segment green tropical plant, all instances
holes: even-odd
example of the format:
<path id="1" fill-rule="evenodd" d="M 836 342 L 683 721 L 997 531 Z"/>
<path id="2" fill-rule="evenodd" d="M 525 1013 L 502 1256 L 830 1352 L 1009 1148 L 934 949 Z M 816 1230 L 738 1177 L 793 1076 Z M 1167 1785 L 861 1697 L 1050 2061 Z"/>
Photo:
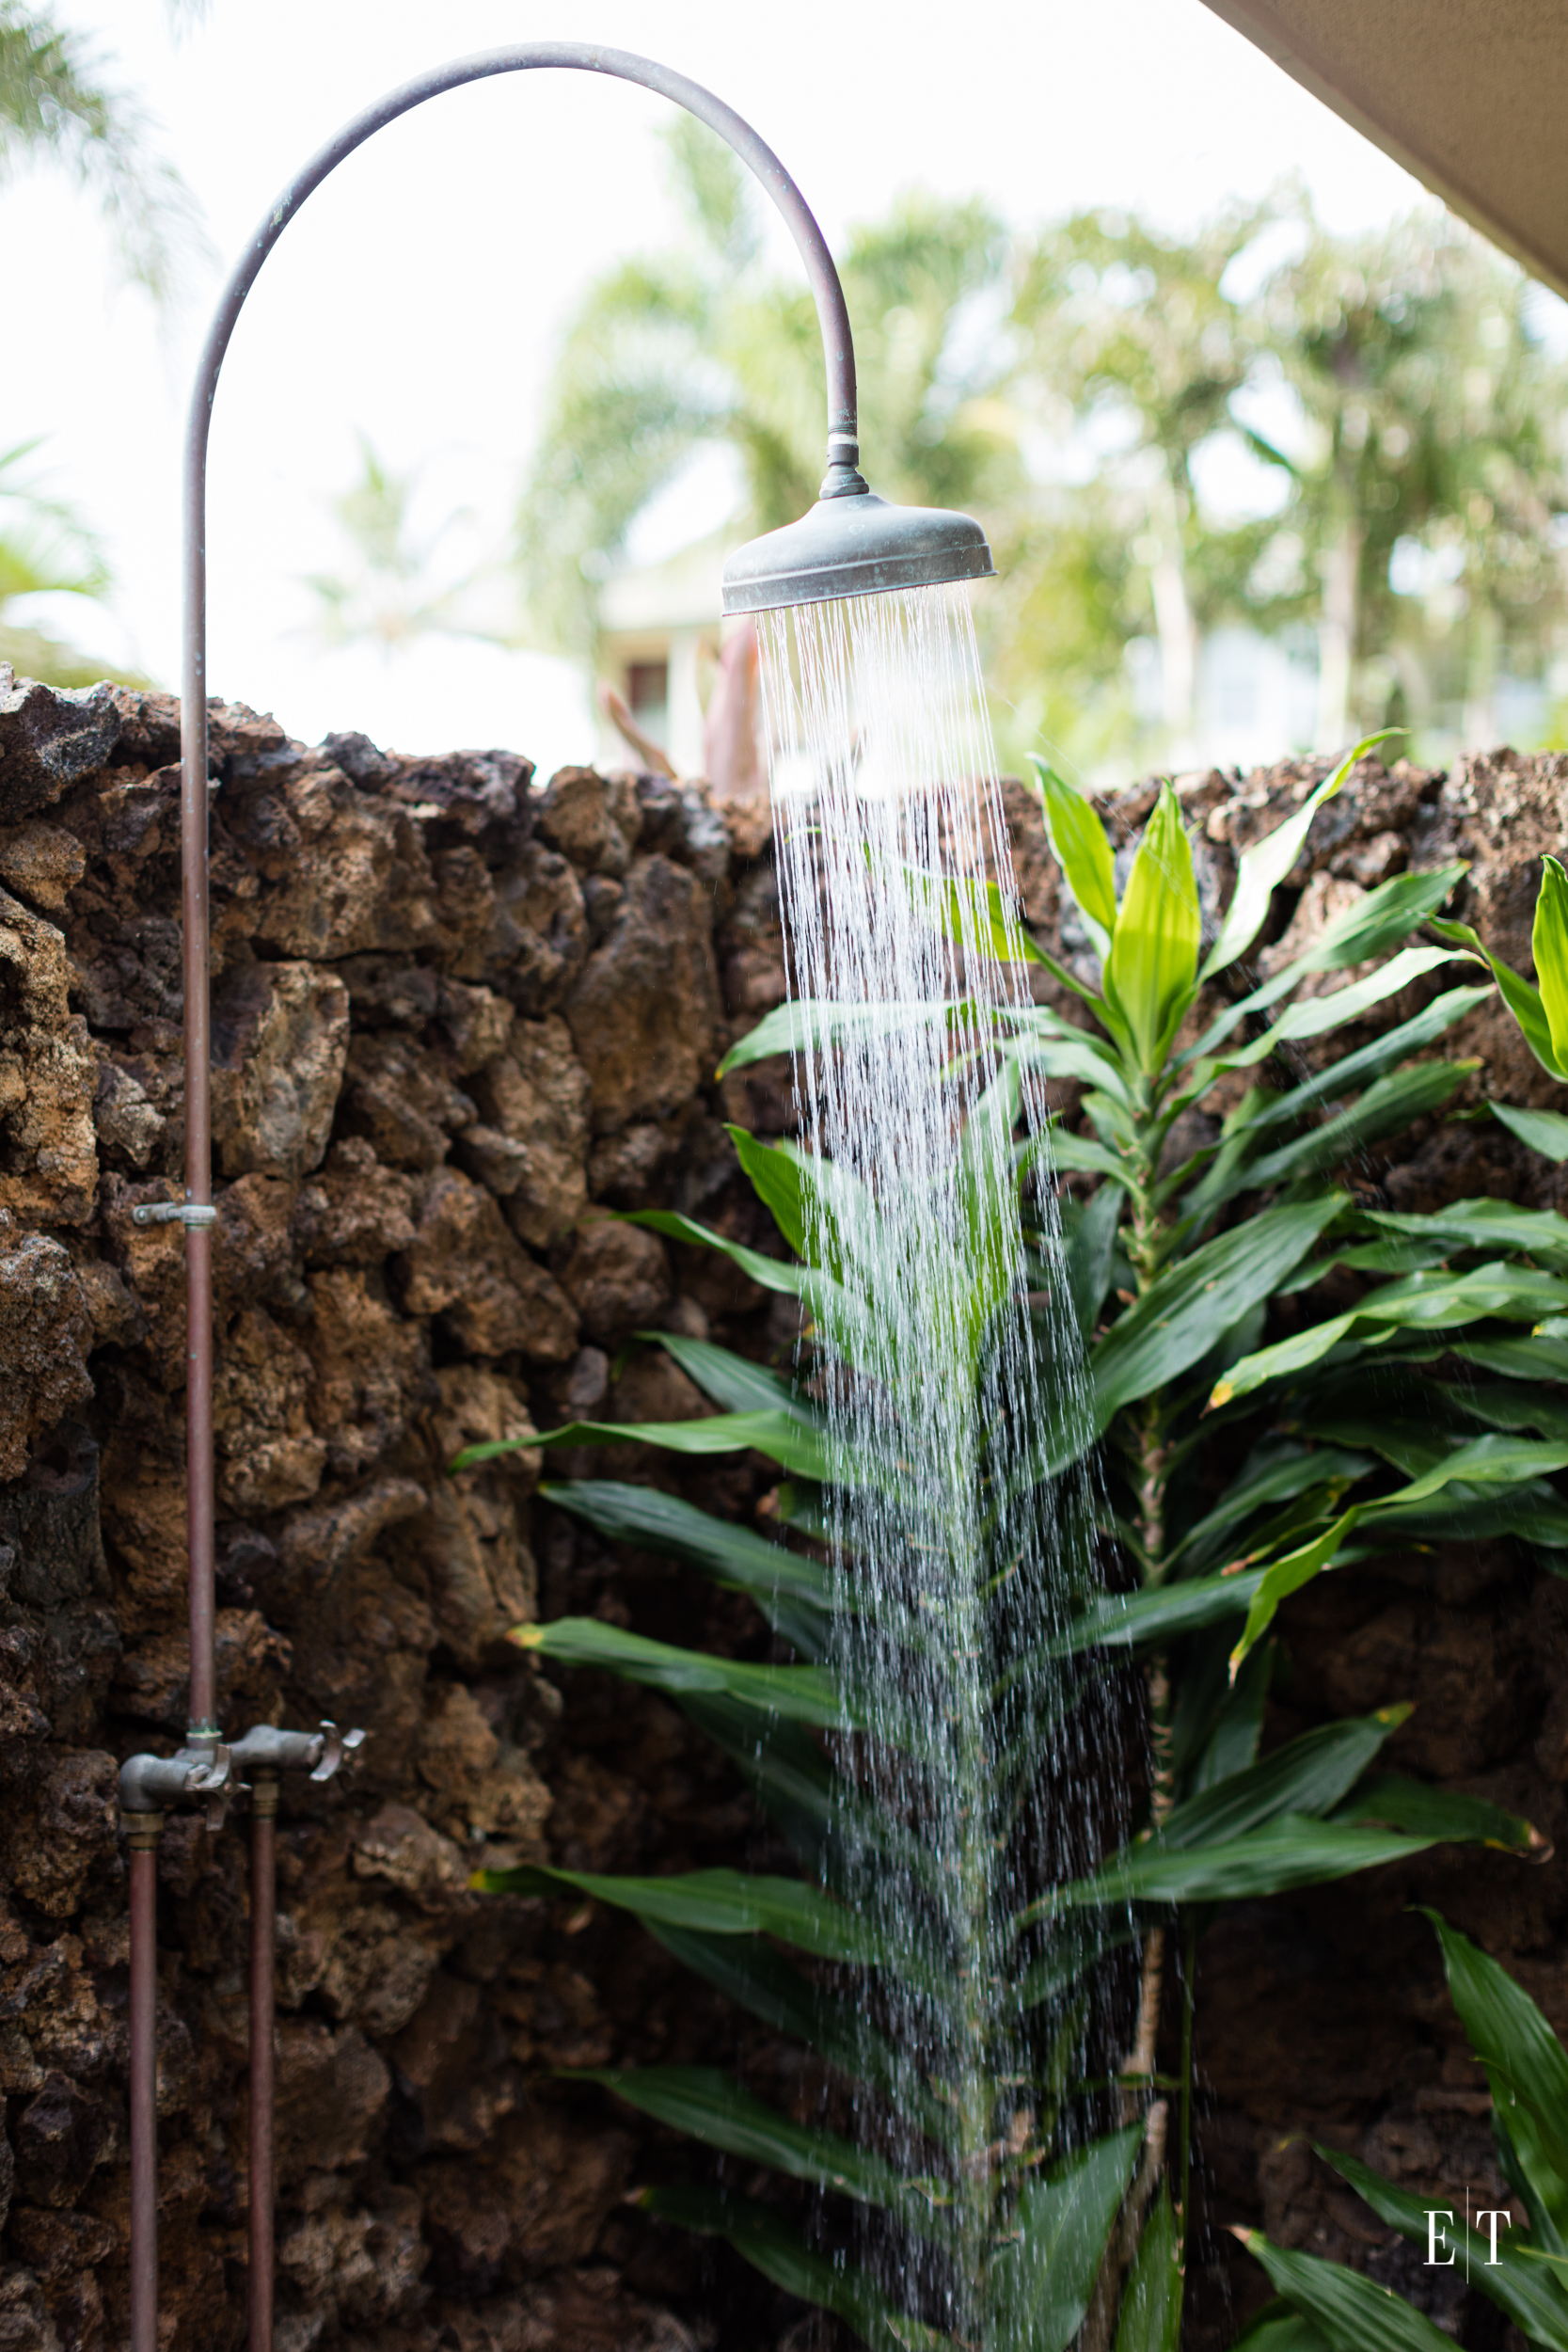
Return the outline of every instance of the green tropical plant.
<path id="1" fill-rule="evenodd" d="M 878 1969 L 909 1963 L 882 1947 L 846 1872 L 847 1823 L 860 1851 L 908 1867 L 913 1824 L 881 1802 L 877 1740 L 921 1749 L 917 1722 L 875 1723 L 834 1668 L 823 1481 L 835 1473 L 827 1419 L 796 1380 L 679 1334 L 649 1334 L 720 1409 L 691 1422 L 578 1422 L 545 1435 L 545 1446 L 635 1441 L 691 1458 L 755 1449 L 780 1468 L 781 1545 L 648 1487 L 590 1479 L 548 1486 L 546 1498 L 608 1538 L 673 1554 L 754 1600 L 793 1661 L 738 1661 L 671 1646 L 592 1619 L 517 1629 L 521 1645 L 562 1664 L 599 1667 L 668 1693 L 729 1754 L 805 1867 L 802 1880 L 707 1871 L 648 1880 L 534 1867 L 481 1880 L 497 1889 L 582 1894 L 630 1912 L 711 1983 L 815 2047 L 897 2126 L 863 2145 L 783 2118 L 720 2074 L 655 2069 L 597 2074 L 622 2098 L 718 2147 L 868 2205 L 971 2266 L 990 2352 L 1063 2352 L 1093 2307 L 1091 2333 L 1172 2343 L 1179 2322 L 1188 2198 L 1192 1967 L 1184 1970 L 1180 2073 L 1158 2075 L 1156 2040 L 1172 1929 L 1189 1944 L 1213 1905 L 1338 1878 L 1460 1838 L 1527 1854 L 1542 1841 L 1497 1807 L 1375 1769 L 1407 1707 L 1322 1726 L 1259 1759 L 1274 1612 L 1306 1581 L 1394 1545 L 1513 1532 L 1555 1563 L 1568 1549 L 1568 1507 L 1550 1480 L 1568 1464 L 1568 1342 L 1522 1335 L 1568 1306 L 1568 1223 L 1483 1201 L 1417 1218 L 1367 1207 L 1333 1173 L 1451 1098 L 1472 1065 L 1423 1057 L 1491 986 L 1447 989 L 1389 1032 L 1308 1072 L 1293 1057 L 1460 957 L 1457 948 L 1406 944 L 1460 879 L 1460 866 L 1385 883 L 1259 986 L 1228 987 L 1315 816 L 1369 746 L 1360 744 L 1285 826 L 1243 853 L 1231 904 L 1208 952 L 1179 798 L 1163 789 L 1121 890 L 1099 814 L 1046 769 L 1040 782 L 1052 841 L 1099 970 L 1100 986 L 1030 946 L 1087 1019 L 1042 1007 L 997 1015 L 999 1072 L 971 1118 L 1018 1120 L 1030 1073 L 1084 1082 L 1090 1134 L 1025 1133 L 1016 1155 L 1033 1281 L 1070 1308 L 1087 1372 L 1088 1406 L 1058 1317 L 1033 1316 L 1046 1398 L 1021 1486 L 1043 1498 L 1102 1439 L 1107 1515 L 1131 1586 L 1108 1597 L 1085 1581 L 1032 1673 L 1132 1659 L 1142 1667 L 1151 1756 L 1146 1821 L 1084 1874 L 1037 1888 L 1006 1923 L 976 2081 L 912 2080 L 875 2022 Z M 865 1269 L 834 1245 L 832 1169 L 733 1129 L 741 1162 L 795 1259 L 768 1257 L 681 1216 L 647 1211 L 632 1221 L 726 1256 L 764 1287 L 794 1297 L 829 1339 L 878 1311 Z M 650 2209 L 728 2238 L 772 2279 L 840 2313 L 873 2344 L 944 2342 L 875 2278 L 813 2252 L 768 2205 L 688 2190 L 647 2191 Z M 1142 1946 L 1138 2033 L 1112 2085 L 1120 2119 L 1087 2095 L 1063 1994 L 1131 1914 Z M 726 1069 L 917 1018 L 904 1007 L 785 1005 L 732 1051 Z M 1050 2031 L 1031 2043 L 1032 2106 L 984 2073 L 985 2058 L 1037 2010 Z M 951 883 L 911 871 L 903 881 L 933 916 L 1007 930 L 998 892 L 957 910 Z M 1005 1815 L 1037 1757 L 976 1763 L 975 1818 Z M 1178 1167 L 1166 1165 L 1175 1122 L 1229 1081 L 1231 1108 Z M 1037 1192 L 1050 1168 L 1100 1180 L 1053 1240 Z M 948 1948 L 936 1888 L 919 1964 L 939 2005 Z M 1313 1311 L 1312 1289 L 1338 1269 L 1365 1288 L 1352 1311 Z M 828 1758 L 819 1736 L 855 1733 L 872 1763 L 858 1775 Z M 864 1994 L 819 1982 L 815 1964 L 869 1972 Z M 1355 966 L 1363 975 L 1321 996 L 1303 984 Z M 975 1563 L 983 1610 L 1006 1582 Z M 859 1474 L 896 1486 L 896 1467 L 869 1458 Z M 1006 1306 L 977 1299 L 976 1333 Z"/>
<path id="2" fill-rule="evenodd" d="M 1389 2228 L 1435 2255 L 1444 2267 L 1462 2262 L 1468 2282 L 1489 2297 L 1531 2344 L 1547 2352 L 1568 2352 L 1568 2054 L 1535 2003 L 1495 1961 L 1434 1912 L 1428 1912 L 1442 1947 L 1450 1994 L 1476 2058 L 1484 2066 L 1493 2101 L 1492 2124 L 1502 2174 L 1527 2211 L 1523 2227 L 1502 2212 L 1484 2232 L 1386 2180 L 1342 2153 L 1320 2146 L 1317 2151 Z M 1452 2340 L 1402 2297 L 1360 2274 L 1317 2256 L 1277 2247 L 1260 2231 L 1237 2230 L 1236 2233 L 1268 2273 L 1277 2296 L 1243 2332 L 1236 2352 L 1441 2352 Z"/>
<path id="3" fill-rule="evenodd" d="M 205 248 L 193 198 L 176 169 L 154 152 L 150 119 L 135 98 L 116 88 L 91 41 L 28 0 L 0 0 L 0 191 L 33 161 L 63 167 L 91 197 L 110 225 L 123 274 L 162 302 L 173 292 L 186 264 Z M 7 614 L 8 603 L 49 591 L 101 596 L 110 582 L 101 548 L 73 510 L 45 488 L 24 464 L 40 444 L 36 437 L 0 452 L 0 660 L 15 670 L 59 686 L 82 686 L 116 675 L 145 684 Z M 202 0 L 168 0 L 168 15 L 176 23 L 200 15 Z"/>
<path id="4" fill-rule="evenodd" d="M 1568 1084 L 1568 873 L 1559 860 L 1546 853 L 1534 917 L 1531 949 L 1538 977 L 1533 984 L 1489 950 L 1471 926 L 1436 922 L 1431 926 L 1439 935 L 1469 952 L 1489 968 L 1535 1059 L 1553 1078 Z M 1528 1146 L 1556 1162 L 1568 1161 L 1568 1116 L 1556 1111 L 1493 1103 L 1488 1104 L 1491 1115 Z"/>
<path id="5" fill-rule="evenodd" d="M 67 593 L 91 599 L 103 596 L 110 578 L 99 541 L 70 503 L 55 496 L 28 463 L 41 444 L 37 438 L 0 452 L 0 659 L 21 674 L 63 686 L 84 686 L 113 673 L 37 629 L 18 625 L 8 610 L 23 598 L 44 593 Z"/>

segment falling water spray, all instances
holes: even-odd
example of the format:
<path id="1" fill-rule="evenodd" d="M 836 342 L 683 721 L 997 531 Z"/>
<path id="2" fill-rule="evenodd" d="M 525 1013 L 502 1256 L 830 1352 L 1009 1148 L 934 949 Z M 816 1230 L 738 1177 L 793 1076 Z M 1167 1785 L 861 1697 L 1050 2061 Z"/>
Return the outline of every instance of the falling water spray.
<path id="1" fill-rule="evenodd" d="M 942 2233 L 863 2249 L 891 2288 L 964 2343 L 981 2339 L 994 2315 L 993 2257 L 1022 2179 L 1064 2145 L 1063 2084 L 1086 2044 L 1083 2010 L 1020 1997 L 1053 1968 L 1050 1934 L 1021 1941 L 1015 1923 L 1042 1886 L 1082 1866 L 1093 1836 L 1083 1811 L 1103 1738 L 1103 1697 L 1051 1652 L 1094 1566 L 1083 1486 L 1042 1482 L 1035 1459 L 1042 1429 L 1085 1409 L 1076 1341 L 1048 1272 L 1060 1242 L 1049 1181 L 1034 1186 L 1029 1237 L 1018 1212 L 1021 1138 L 1043 1136 L 1044 1108 L 1025 1066 L 1008 1052 L 1009 1016 L 1028 1008 L 1019 906 L 965 585 L 939 584 L 765 612 L 759 634 L 791 995 L 831 1011 L 832 1047 L 795 1058 L 799 1139 L 810 1164 L 808 1258 L 847 1274 L 838 1327 L 806 1334 L 800 1371 L 830 1422 L 829 1549 L 836 1566 L 835 1669 L 870 1738 L 843 1756 L 849 1784 L 875 1750 L 878 1808 L 849 1806 L 840 1831 L 852 1894 L 895 1962 L 883 1974 L 884 2025 L 909 2079 L 908 2115 L 933 2084 L 953 2108 L 947 2164 L 927 2184 Z M 931 2165 L 930 2145 L 910 2140 L 890 2150 L 911 2173 Z M 891 1813 L 909 1834 L 895 1848 L 873 1825 Z"/>

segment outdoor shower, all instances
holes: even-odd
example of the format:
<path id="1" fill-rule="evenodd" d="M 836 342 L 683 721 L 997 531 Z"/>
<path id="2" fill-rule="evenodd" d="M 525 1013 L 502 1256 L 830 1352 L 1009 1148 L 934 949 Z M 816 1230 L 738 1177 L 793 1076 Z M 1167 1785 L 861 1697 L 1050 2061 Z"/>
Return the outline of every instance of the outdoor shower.
<path id="1" fill-rule="evenodd" d="M 818 504 L 804 517 L 737 550 L 724 569 L 724 613 L 759 612 L 981 578 L 994 569 L 982 530 L 964 515 L 892 505 L 872 494 L 859 471 L 854 354 L 842 285 L 817 224 L 778 158 L 744 120 L 702 87 L 653 61 L 573 41 L 505 47 L 447 63 L 404 84 L 354 119 L 281 193 L 229 281 L 201 354 L 191 405 L 184 456 L 184 647 L 182 678 L 182 821 L 185 1180 L 183 1201 L 145 1204 L 133 1212 L 139 1224 L 177 1221 L 185 1229 L 187 1278 L 187 1464 L 190 1659 L 189 1729 L 174 1756 L 135 1756 L 121 1768 L 120 1803 L 131 1852 L 132 2352 L 156 2352 L 158 2327 L 156 2143 L 156 1856 L 164 1811 L 180 1804 L 203 1805 L 216 1827 L 231 1788 L 248 1787 L 252 1797 L 249 2248 L 250 2352 L 272 2352 L 272 2226 L 274 1821 L 281 1773 L 301 1769 L 325 1781 L 363 1736 L 325 1724 L 313 1734 L 259 1725 L 227 1745 L 217 1720 L 214 1645 L 214 1541 L 212 1135 L 208 875 L 205 481 L 212 404 L 231 332 L 262 264 L 300 203 L 375 132 L 441 92 L 512 72 L 555 67 L 601 73 L 641 85 L 681 105 L 726 140 L 757 177 L 789 226 L 813 288 L 825 346 L 829 393 L 828 468 Z"/>

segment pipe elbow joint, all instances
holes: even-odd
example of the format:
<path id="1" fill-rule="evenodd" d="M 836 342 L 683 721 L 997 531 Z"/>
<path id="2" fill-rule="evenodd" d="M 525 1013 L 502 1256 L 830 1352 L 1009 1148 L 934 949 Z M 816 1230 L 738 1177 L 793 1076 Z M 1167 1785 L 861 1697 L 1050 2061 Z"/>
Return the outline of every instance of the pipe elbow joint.
<path id="1" fill-rule="evenodd" d="M 229 1750 L 183 1748 L 168 1758 L 144 1753 L 131 1756 L 121 1765 L 119 1777 L 120 1807 L 126 1814 L 153 1813 L 191 1798 L 209 1797 L 225 1788 L 230 1772 Z"/>

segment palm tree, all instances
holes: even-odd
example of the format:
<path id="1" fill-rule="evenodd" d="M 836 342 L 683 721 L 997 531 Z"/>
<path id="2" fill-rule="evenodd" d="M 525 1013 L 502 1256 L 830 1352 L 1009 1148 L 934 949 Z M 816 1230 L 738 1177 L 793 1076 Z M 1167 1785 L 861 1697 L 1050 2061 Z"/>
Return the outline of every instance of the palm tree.
<path id="1" fill-rule="evenodd" d="M 194 199 L 173 167 L 155 153 L 146 114 L 135 98 L 116 88 L 87 40 L 29 0 L 0 0 L 0 189 L 32 161 L 62 167 L 91 195 L 111 226 L 124 275 L 162 303 L 171 295 L 182 269 L 203 246 Z M 102 549 L 79 516 L 25 466 L 40 442 L 34 438 L 0 452 L 0 660 L 58 685 L 85 684 L 105 671 L 40 631 L 6 625 L 5 608 L 19 597 L 50 590 L 99 596 L 110 582 Z M 167 0 L 177 23 L 199 15 L 202 0 Z"/>
<path id="2" fill-rule="evenodd" d="M 410 510 L 419 470 L 398 473 L 384 462 L 367 437 L 360 435 L 360 479 L 330 504 L 356 558 L 349 573 L 313 574 L 307 580 L 318 605 L 314 634 L 325 648 L 370 642 L 388 655 L 420 635 L 435 633 L 473 637 L 488 634 L 466 625 L 459 614 L 464 600 L 484 577 L 479 568 L 443 580 L 437 553 L 447 532 L 469 519 L 465 510 L 452 513 L 434 532 L 421 539 L 413 531 Z"/>
<path id="3" fill-rule="evenodd" d="M 752 194 L 740 163 L 703 126 L 683 118 L 667 134 L 676 181 L 693 233 L 681 249 L 624 263 L 594 285 L 566 338 L 549 394 L 545 429 L 519 514 L 518 559 L 533 624 L 562 649 L 581 650 L 593 643 L 594 589 L 622 548 L 633 519 L 701 448 L 719 442 L 737 453 L 744 486 L 744 528 L 762 531 L 798 516 L 815 498 L 822 468 L 821 359 L 815 309 L 797 275 L 777 280 L 767 267 L 752 215 Z M 876 487 L 895 499 L 999 509 L 1022 483 L 1013 416 L 1003 401 L 1006 352 L 997 329 L 1005 306 L 1005 237 L 984 207 L 906 195 L 883 223 L 855 232 L 842 272 L 856 335 L 864 446 L 874 453 Z"/>
<path id="4" fill-rule="evenodd" d="M 1254 239 L 1267 215 L 1260 206 L 1236 206 L 1186 240 L 1117 214 L 1080 215 L 1042 233 L 1024 262 L 1012 320 L 1022 341 L 1015 390 L 1048 432 L 1074 429 L 1107 445 L 1099 469 L 1102 489 L 1112 489 L 1136 560 L 1145 569 L 1161 658 L 1162 700 L 1167 755 L 1179 760 L 1191 746 L 1199 628 L 1215 613 L 1199 610 L 1199 574 L 1211 608 L 1235 597 L 1256 550 L 1244 532 L 1227 551 L 1200 517 L 1193 474 L 1194 451 L 1213 433 L 1230 425 L 1229 401 L 1247 380 L 1256 352 L 1244 311 L 1222 285 L 1228 266 Z"/>
<path id="5" fill-rule="evenodd" d="M 173 166 L 154 153 L 148 117 L 139 103 L 106 78 L 104 64 L 83 36 L 63 26 L 52 10 L 19 0 L 0 0 L 0 186 L 33 160 L 53 161 L 70 172 L 93 198 L 114 230 L 124 273 L 162 301 L 169 295 L 182 267 L 202 244 L 193 198 Z M 188 0 L 169 9 L 177 17 L 196 14 Z"/>

